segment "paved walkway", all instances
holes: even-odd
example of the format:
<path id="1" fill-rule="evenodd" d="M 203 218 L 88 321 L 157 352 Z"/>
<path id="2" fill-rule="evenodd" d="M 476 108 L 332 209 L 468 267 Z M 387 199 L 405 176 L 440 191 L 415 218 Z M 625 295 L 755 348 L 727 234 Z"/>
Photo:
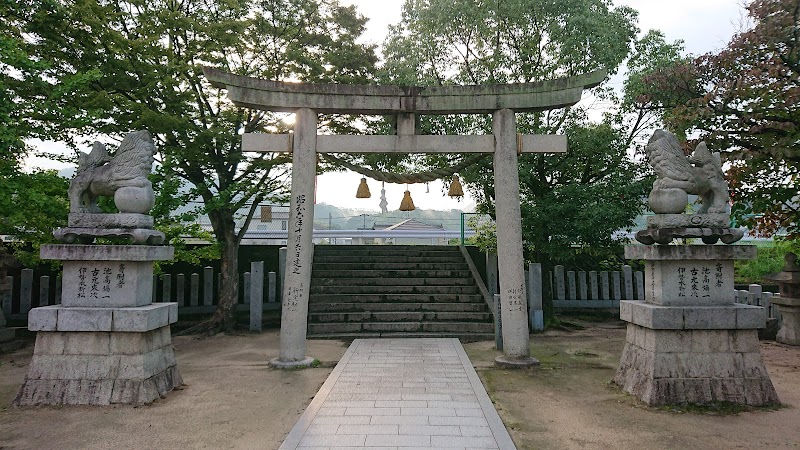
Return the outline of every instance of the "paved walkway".
<path id="1" fill-rule="evenodd" d="M 516 449 L 460 343 L 457 339 L 358 339 L 353 342 L 279 449 L 403 449 L 415 448 L 460 449 Z"/>

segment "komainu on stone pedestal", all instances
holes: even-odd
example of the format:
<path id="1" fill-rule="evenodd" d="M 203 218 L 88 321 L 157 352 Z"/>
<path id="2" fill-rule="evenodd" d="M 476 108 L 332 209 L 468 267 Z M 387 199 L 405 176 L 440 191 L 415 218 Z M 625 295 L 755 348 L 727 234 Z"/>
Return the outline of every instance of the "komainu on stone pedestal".
<path id="1" fill-rule="evenodd" d="M 733 242 L 741 237 L 742 231 L 729 228 L 727 209 L 728 194 L 718 160 L 702 143 L 691 158 L 685 158 L 674 136 L 659 129 L 648 144 L 648 158 L 660 178 L 654 184 L 649 203 L 656 215 L 648 218 L 648 229 L 638 232 L 635 238 L 646 245 L 630 245 L 625 248 L 626 259 L 642 260 L 645 265 L 645 301 L 620 301 L 620 318 L 628 323 L 625 346 L 613 382 L 649 405 L 727 402 L 749 405 L 777 404 L 779 400 L 761 356 L 757 330 L 765 327 L 766 315 L 763 307 L 735 304 L 734 283 L 734 260 L 755 258 L 755 246 L 697 245 L 667 245 L 676 237 L 699 237 L 706 244 Z M 686 205 L 687 192 L 701 195 L 703 206 L 698 214 L 679 214 Z"/>
<path id="2" fill-rule="evenodd" d="M 170 325 L 177 321 L 177 303 L 153 303 L 153 261 L 171 260 L 174 255 L 174 247 L 153 245 L 91 245 L 95 237 L 112 236 L 140 236 L 130 240 L 141 243 L 161 243 L 164 235 L 153 229 L 153 219 L 147 213 L 152 206 L 152 188 L 147 180 L 154 148 L 148 132 L 141 131 L 128 134 L 114 158 L 109 158 L 102 145 L 96 144 L 91 155 L 83 155 L 82 166 L 69 188 L 73 211 L 70 215 L 68 227 L 56 230 L 55 236 L 68 243 L 41 246 L 41 259 L 63 260 L 61 304 L 31 309 L 28 318 L 28 329 L 37 333 L 34 355 L 24 382 L 14 401 L 15 406 L 141 404 L 150 403 L 183 384 L 171 344 Z M 103 214 L 95 209 L 96 195 L 114 195 L 120 214 Z"/>
<path id="3" fill-rule="evenodd" d="M 743 231 L 731 227 L 728 206 L 730 200 L 727 183 L 724 179 L 719 154 L 711 153 L 704 142 L 699 143 L 690 157 L 685 156 L 680 144 L 673 134 L 665 130 L 657 130 L 648 143 L 646 150 L 648 161 L 658 176 L 654 184 L 648 199 L 650 209 L 657 214 L 647 218 L 647 229 L 637 232 L 636 239 L 645 244 L 668 244 L 675 238 L 698 238 L 707 244 L 713 244 L 720 240 L 724 243 L 730 244 L 743 238 Z M 700 197 L 702 204 L 696 214 L 683 214 L 688 205 L 688 194 L 694 194 Z"/>
<path id="4" fill-rule="evenodd" d="M 147 177 L 151 170 L 155 148 L 150 133 L 144 130 L 130 133 L 125 137 L 113 157 L 109 156 L 104 144 L 96 141 L 90 154 L 80 153 L 77 171 L 69 186 L 70 211 L 68 227 L 57 229 L 53 234 L 61 242 L 90 244 L 98 237 L 119 237 L 126 238 L 132 243 L 155 245 L 162 244 L 165 238 L 163 233 L 153 229 L 153 219 L 146 213 L 154 206 L 155 198 L 151 183 Z M 99 196 L 112 196 L 119 213 L 115 214 L 103 214 L 96 202 Z"/>

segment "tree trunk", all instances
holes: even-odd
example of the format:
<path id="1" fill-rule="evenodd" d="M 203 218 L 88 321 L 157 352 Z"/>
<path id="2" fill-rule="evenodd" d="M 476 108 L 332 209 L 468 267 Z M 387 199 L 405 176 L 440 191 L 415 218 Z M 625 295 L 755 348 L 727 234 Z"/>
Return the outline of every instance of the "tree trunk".
<path id="1" fill-rule="evenodd" d="M 220 279 L 218 303 L 214 313 L 210 319 L 183 331 L 178 334 L 185 335 L 190 334 L 213 335 L 220 331 L 230 332 L 234 330 L 236 325 L 236 307 L 238 300 L 239 279 L 238 274 L 238 257 L 239 241 L 235 233 L 235 224 L 232 215 L 229 216 L 220 211 L 211 211 L 209 215 L 216 238 L 220 245 Z"/>
<path id="2" fill-rule="evenodd" d="M 220 269 L 221 279 L 219 289 L 219 294 L 218 305 L 213 318 L 220 323 L 225 331 L 233 331 L 236 324 L 236 319 L 235 314 L 238 301 L 239 280 L 238 273 L 238 241 L 233 234 L 235 230 L 230 230 L 225 236 L 221 236 L 221 250 Z"/>

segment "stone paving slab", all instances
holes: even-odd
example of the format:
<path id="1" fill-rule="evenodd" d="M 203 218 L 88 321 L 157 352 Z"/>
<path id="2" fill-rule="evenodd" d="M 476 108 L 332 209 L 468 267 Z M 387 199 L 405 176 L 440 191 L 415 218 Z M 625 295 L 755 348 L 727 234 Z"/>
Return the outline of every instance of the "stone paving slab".
<path id="1" fill-rule="evenodd" d="M 423 449 L 516 449 L 458 339 L 358 339 L 353 342 L 279 449 L 392 449 L 396 450 Z"/>

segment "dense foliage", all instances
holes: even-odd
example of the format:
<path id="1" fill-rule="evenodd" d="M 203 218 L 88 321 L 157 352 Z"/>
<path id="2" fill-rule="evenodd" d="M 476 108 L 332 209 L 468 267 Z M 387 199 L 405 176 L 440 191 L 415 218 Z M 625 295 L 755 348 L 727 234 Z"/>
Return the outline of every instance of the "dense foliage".
<path id="1" fill-rule="evenodd" d="M 800 65 L 800 0 L 753 0 L 747 6 L 749 26 L 734 36 L 725 48 L 660 70 L 646 78 L 650 93 L 641 100 L 649 107 L 666 108 L 669 126 L 677 130 L 706 141 L 713 150 L 721 151 L 731 167 L 728 171 L 734 205 L 733 212 L 739 221 L 766 235 L 771 235 L 782 228 L 794 239 L 800 234 L 800 205 L 797 198 L 800 178 Z"/>
<path id="2" fill-rule="evenodd" d="M 611 75 L 617 72 L 622 62 L 632 56 L 629 72 L 639 77 L 661 64 L 677 59 L 680 44 L 667 44 L 661 34 L 652 31 L 637 40 L 637 13 L 629 7 L 614 7 L 606 0 L 472 2 L 467 0 L 408 0 L 404 5 L 402 22 L 392 29 L 384 47 L 386 60 L 384 78 L 396 83 L 429 85 L 534 82 L 606 69 Z M 523 229 L 527 259 L 548 264 L 578 264 L 591 254 L 593 261 L 619 257 L 624 239 L 617 231 L 632 227 L 635 217 L 642 212 L 648 185 L 646 169 L 630 157 L 646 130 L 657 122 L 657 114 L 634 109 L 632 101 L 627 101 L 640 86 L 637 78 L 626 90 L 626 104 L 607 114 L 600 122 L 589 119 L 590 107 L 585 105 L 539 113 L 517 114 L 518 132 L 529 134 L 567 134 L 570 151 L 565 155 L 524 154 L 520 158 Z M 491 132 L 491 118 L 483 116 L 423 117 L 423 133 L 440 134 L 485 134 Z M 494 215 L 494 181 L 490 158 L 460 174 L 477 201 L 479 211 Z M 595 98 L 620 104 L 624 101 L 606 86 L 593 91 Z M 454 156 L 427 158 L 428 165 L 450 164 Z M 478 241 L 491 243 L 491 238 Z"/>
<path id="3" fill-rule="evenodd" d="M 35 265 L 37 259 L 39 245 L 53 241 L 52 229 L 65 224 L 68 207 L 66 200 L 67 180 L 60 177 L 53 171 L 35 170 L 27 173 L 23 168 L 23 160 L 31 152 L 24 140 L 33 136 L 41 130 L 41 125 L 29 119 L 42 105 L 41 96 L 31 95 L 44 85 L 41 80 L 29 80 L 28 75 L 42 69 L 42 61 L 37 61 L 27 53 L 21 29 L 11 26 L 4 21 L 0 21 L 0 235 L 9 237 L 5 242 L 0 242 L 0 253 L 9 253 L 27 265 Z M 0 16 L 4 16 L 11 4 L 5 0 L 0 3 Z"/>
<path id="4" fill-rule="evenodd" d="M 351 7 L 340 6 L 336 0 L 264 0 L 255 2 L 182 0 L 117 1 L 97 0 L 39 0 L 18 2 L 4 7 L 3 27 L 21 30 L 24 50 L 43 65 L 23 75 L 25 80 L 43 88 L 20 97 L 44 99 L 43 107 L 30 113 L 31 120 L 45 125 L 38 135 L 77 144 L 83 136 L 100 135 L 118 138 L 130 130 L 146 128 L 155 136 L 160 170 L 153 180 L 164 187 L 156 213 L 165 218 L 187 200 L 200 197 L 204 206 L 196 212 L 208 214 L 221 257 L 221 281 L 219 306 L 209 329 L 233 327 L 233 310 L 238 296 L 238 245 L 260 202 L 281 202 L 286 194 L 287 158 L 271 154 L 248 155 L 241 152 L 241 132 L 273 132 L 285 130 L 283 116 L 233 107 L 225 98 L 225 93 L 210 86 L 201 74 L 203 65 L 264 79 L 360 83 L 370 80 L 376 60 L 373 48 L 354 42 L 363 32 L 365 20 Z M 181 220 L 175 216 L 168 225 L 174 236 Z M 192 190 L 181 195 L 176 177 Z M 332 117 L 325 125 L 334 126 L 344 121 Z"/>

